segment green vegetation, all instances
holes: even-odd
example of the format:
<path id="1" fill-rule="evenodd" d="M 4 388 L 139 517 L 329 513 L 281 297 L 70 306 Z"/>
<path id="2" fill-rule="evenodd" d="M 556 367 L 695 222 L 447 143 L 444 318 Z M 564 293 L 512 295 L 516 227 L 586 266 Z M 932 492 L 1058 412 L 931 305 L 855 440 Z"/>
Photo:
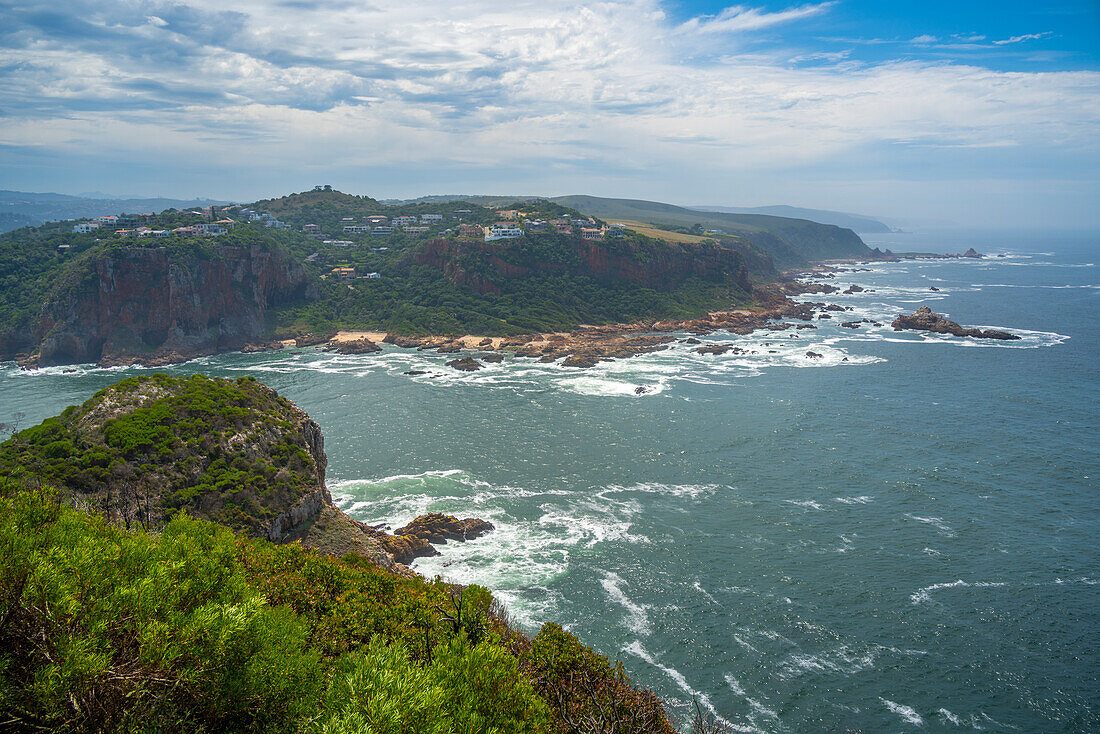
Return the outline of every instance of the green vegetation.
<path id="1" fill-rule="evenodd" d="M 109 324 L 90 326 L 65 320 L 67 314 L 91 312 L 101 287 L 103 262 L 109 258 L 134 265 L 146 282 L 157 267 L 193 270 L 199 262 L 225 259 L 227 247 L 258 248 L 301 264 L 312 283 L 268 304 L 253 280 L 233 281 L 232 323 L 249 334 L 224 334 L 227 342 L 341 328 L 386 330 L 398 333 L 478 333 L 500 335 L 661 318 L 693 318 L 713 309 L 747 304 L 750 290 L 742 265 L 758 279 L 775 276 L 771 260 L 763 250 L 736 236 L 662 237 L 657 229 L 591 242 L 528 222 L 564 218 L 589 224 L 589 220 L 561 203 L 539 200 L 506 204 L 519 213 L 526 237 L 485 244 L 479 235 L 462 241 L 459 228 L 465 225 L 482 226 L 498 220 L 497 210 L 463 200 L 425 201 L 392 206 L 335 191 L 312 191 L 253 204 L 292 227 L 280 230 L 249 222 L 242 207 L 224 207 L 214 214 L 239 220 L 218 237 L 141 237 L 121 235 L 109 226 L 86 234 L 73 234 L 71 221 L 0 234 L 0 358 L 12 359 L 20 352 L 32 352 L 52 332 L 73 338 L 80 348 L 71 356 L 56 343 L 44 360 L 98 359 L 98 344 L 107 343 L 117 353 L 142 354 L 159 350 L 166 335 L 163 312 L 153 329 L 134 319 L 125 327 Z M 381 234 L 342 231 L 374 214 L 397 216 L 441 215 L 422 231 Z M 156 215 L 133 215 L 118 226 L 168 230 L 205 221 L 197 212 L 169 210 Z M 218 338 L 207 326 L 208 314 L 172 326 L 196 332 L 184 335 L 212 347 Z M 359 277 L 378 272 L 381 277 L 341 282 L 330 276 L 335 267 L 351 267 Z M 262 316 L 265 335 L 254 334 L 249 309 Z M 446 252 L 432 251 L 441 238 L 464 246 Z M 738 255 L 721 265 L 712 255 L 715 247 Z M 594 272 L 592 263 L 615 259 L 616 267 Z M 713 261 L 701 271 L 690 263 L 701 256 Z M 309 223 L 320 228 L 312 237 L 299 230 Z M 85 328 L 102 332 L 86 339 Z M 148 255 L 163 252 L 163 261 Z"/>
<path id="2" fill-rule="evenodd" d="M 0 475 L 45 481 L 122 523 L 154 527 L 183 508 L 242 532 L 259 533 L 272 517 L 319 486 L 323 474 L 310 453 L 303 414 L 272 390 L 248 377 L 232 381 L 202 377 L 180 378 L 158 375 L 129 378 L 96 394 L 79 408 L 70 407 L 60 415 L 18 433 L 0 447 Z"/>
<path id="3" fill-rule="evenodd" d="M 121 732 L 358 732 L 491 733 L 612 731 L 644 734 L 673 732 L 653 694 L 635 689 L 621 671 L 552 624 L 531 640 L 513 629 L 486 590 L 392 576 L 353 554 L 336 560 L 300 548 L 241 538 L 214 524 L 179 514 L 157 535 L 125 531 L 59 503 L 46 492 L 19 491 L 19 484 L 3 479 L 0 488 L 0 582 L 0 723 L 25 730 Z"/>

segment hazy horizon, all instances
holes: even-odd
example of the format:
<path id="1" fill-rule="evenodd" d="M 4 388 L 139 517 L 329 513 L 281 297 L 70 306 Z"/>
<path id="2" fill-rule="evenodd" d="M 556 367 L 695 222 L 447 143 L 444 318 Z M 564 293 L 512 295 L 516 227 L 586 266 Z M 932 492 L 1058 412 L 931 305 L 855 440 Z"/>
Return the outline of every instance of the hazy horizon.
<path id="1" fill-rule="evenodd" d="M 295 0 L 243 0 L 230 10 L 212 0 L 76 0 L 65 13 L 40 0 L 22 0 L 6 5 L 1 81 L 0 188 L 67 193 L 106 191 L 153 197 L 256 200 L 324 184 L 378 198 L 413 198 L 435 192 L 511 191 L 646 199 L 688 206 L 793 206 L 849 212 L 896 222 L 951 222 L 968 226 L 1100 227 L 1100 7 L 1087 0 L 1067 0 L 1041 7 L 1026 3 L 873 3 L 868 0 L 732 5 L 703 1 L 614 0 L 593 5 L 560 2 L 420 3 Z"/>

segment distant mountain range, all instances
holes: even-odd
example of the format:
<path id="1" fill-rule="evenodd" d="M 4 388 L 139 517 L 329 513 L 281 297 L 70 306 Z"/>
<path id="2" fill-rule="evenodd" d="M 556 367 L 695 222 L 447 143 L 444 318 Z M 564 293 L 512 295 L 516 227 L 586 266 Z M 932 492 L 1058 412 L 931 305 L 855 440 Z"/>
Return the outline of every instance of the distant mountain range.
<path id="1" fill-rule="evenodd" d="M 745 214 L 756 214 L 808 220 L 847 228 L 861 234 L 889 233 L 895 230 L 878 220 L 865 216 L 834 211 L 803 208 L 786 205 L 773 205 L 775 206 L 749 207 L 696 206 L 688 207 L 693 210 L 703 212 Z"/>
<path id="2" fill-rule="evenodd" d="M 180 200 L 167 198 L 101 199 L 50 193 L 37 193 L 0 190 L 0 233 L 28 226 L 37 226 L 47 222 L 126 213 L 158 213 L 166 209 L 225 204 L 230 202 L 205 199 Z"/>

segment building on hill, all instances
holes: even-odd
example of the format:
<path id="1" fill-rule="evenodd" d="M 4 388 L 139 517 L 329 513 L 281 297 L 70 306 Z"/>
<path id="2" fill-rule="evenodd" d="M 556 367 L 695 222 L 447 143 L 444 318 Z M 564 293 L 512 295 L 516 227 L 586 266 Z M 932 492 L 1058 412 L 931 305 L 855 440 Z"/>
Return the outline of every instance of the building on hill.
<path id="1" fill-rule="evenodd" d="M 423 233 L 429 231 L 430 228 L 426 226 L 415 226 L 404 226 L 402 229 L 403 232 L 411 234 L 418 234 Z"/>
<path id="2" fill-rule="evenodd" d="M 499 218 L 505 220 L 516 220 L 520 213 L 516 210 L 496 210 L 495 215 Z"/>
<path id="3" fill-rule="evenodd" d="M 101 227 L 100 221 L 90 221 L 88 222 L 83 222 L 73 226 L 72 231 L 74 233 L 89 233 Z"/>
<path id="4" fill-rule="evenodd" d="M 581 228 L 581 239 L 588 241 L 596 241 L 604 239 L 604 234 L 601 229 L 593 228 Z"/>
<path id="5" fill-rule="evenodd" d="M 523 229 L 517 226 L 498 223 L 486 228 L 484 237 L 485 241 L 492 241 L 523 237 L 524 234 Z"/>
<path id="6" fill-rule="evenodd" d="M 337 267 L 332 270 L 330 274 L 337 279 L 346 282 L 352 280 L 356 277 L 356 270 L 352 267 Z"/>
<path id="7" fill-rule="evenodd" d="M 371 232 L 372 235 L 389 235 L 394 234 L 395 230 L 394 226 L 375 226 Z"/>
<path id="8" fill-rule="evenodd" d="M 421 223 L 428 224 L 435 224 L 443 222 L 443 215 L 436 213 L 427 213 L 421 215 L 420 219 Z"/>
<path id="9" fill-rule="evenodd" d="M 354 245 L 355 243 L 351 241 L 345 240 L 334 240 L 330 239 L 328 240 L 323 240 L 322 244 L 330 246 L 341 247 L 349 247 Z"/>
<path id="10" fill-rule="evenodd" d="M 389 220 L 388 216 L 382 215 L 371 215 L 366 217 L 365 216 L 365 221 L 373 225 L 383 225 L 387 224 Z"/>
<path id="11" fill-rule="evenodd" d="M 343 227 L 343 232 L 348 233 L 358 233 L 365 234 L 371 232 L 371 227 L 368 225 L 349 225 Z"/>
<path id="12" fill-rule="evenodd" d="M 303 233 L 310 234 L 320 234 L 321 230 L 320 226 L 316 224 L 305 224 L 302 229 Z"/>
<path id="13" fill-rule="evenodd" d="M 412 225 L 417 223 L 418 219 L 416 216 L 406 215 L 394 217 L 391 222 L 395 226 L 399 226 Z"/>

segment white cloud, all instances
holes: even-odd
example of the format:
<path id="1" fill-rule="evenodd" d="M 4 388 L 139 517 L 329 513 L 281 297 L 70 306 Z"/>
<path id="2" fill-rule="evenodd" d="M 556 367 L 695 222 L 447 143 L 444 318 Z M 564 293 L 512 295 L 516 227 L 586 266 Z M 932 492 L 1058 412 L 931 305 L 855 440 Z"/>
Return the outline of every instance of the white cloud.
<path id="1" fill-rule="evenodd" d="M 1045 32 L 1015 36 L 1002 40 L 996 40 L 992 42 L 996 45 L 1002 45 L 1013 44 L 1031 40 L 1036 40 L 1048 37 L 1053 35 L 1053 33 L 1049 31 Z"/>
<path id="2" fill-rule="evenodd" d="M 909 43 L 919 45 L 925 45 L 938 42 L 938 37 L 926 34 L 923 34 L 910 39 Z"/>
<path id="3" fill-rule="evenodd" d="M 702 183 L 716 171 L 792 171 L 829 161 L 848 160 L 876 147 L 1081 151 L 1096 156 L 1100 121 L 1100 74 L 1095 72 L 1007 73 L 959 63 L 900 61 L 860 64 L 846 58 L 848 52 L 746 53 L 725 39 L 828 12 L 831 3 L 802 5 L 775 12 L 741 5 L 682 23 L 669 19 L 660 0 L 604 0 L 579 7 L 571 0 L 419 2 L 374 0 L 374 4 L 238 0 L 227 18 L 223 0 L 85 0 L 84 10 L 114 36 L 82 43 L 36 30 L 23 47 L 0 49 L 0 94 L 5 100 L 5 117 L 0 118 L 0 145 L 45 146 L 64 155 L 95 149 L 121 162 L 155 155 L 181 165 L 210 164 L 307 171 L 320 166 L 550 167 L 582 176 L 680 175 Z M 125 20 L 134 13 L 151 21 L 132 29 Z M 698 49 L 719 50 L 699 62 Z"/>
<path id="4" fill-rule="evenodd" d="M 815 4 L 808 4 L 776 12 L 768 12 L 758 8 L 752 8 L 740 5 L 729 7 L 712 16 L 702 16 L 691 19 L 681 26 L 680 31 L 691 33 L 699 32 L 706 33 L 735 33 L 759 30 L 767 27 L 790 22 L 825 12 L 836 3 L 832 1 Z"/>

